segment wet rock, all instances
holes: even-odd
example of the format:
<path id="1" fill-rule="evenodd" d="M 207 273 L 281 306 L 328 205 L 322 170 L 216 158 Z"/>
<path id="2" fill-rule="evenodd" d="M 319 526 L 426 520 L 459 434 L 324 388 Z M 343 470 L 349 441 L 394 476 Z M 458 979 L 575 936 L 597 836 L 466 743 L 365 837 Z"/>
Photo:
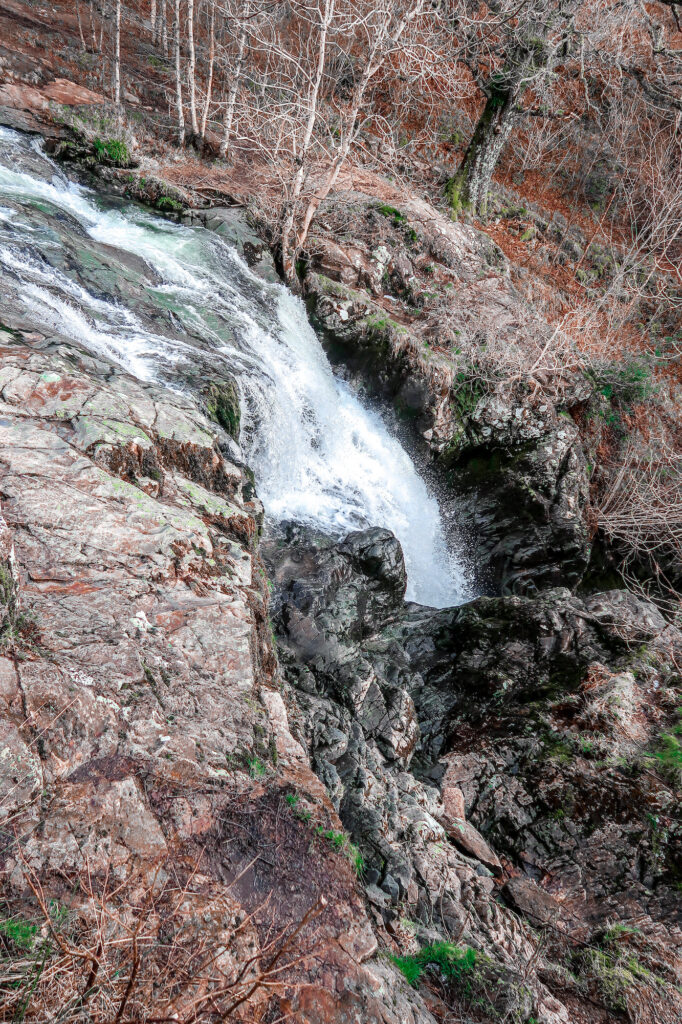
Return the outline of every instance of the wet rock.
<path id="1" fill-rule="evenodd" d="M 210 381 L 203 390 L 206 406 L 210 418 L 222 426 L 234 441 L 239 441 L 241 413 L 239 393 L 235 380 Z"/>
<path id="2" fill-rule="evenodd" d="M 237 251 L 254 273 L 268 282 L 278 282 L 279 278 L 268 245 L 251 227 L 244 211 L 235 207 L 212 207 L 208 209 L 188 209 L 183 214 L 183 221 L 192 224 L 199 224 L 218 234 Z"/>
<path id="3" fill-rule="evenodd" d="M 219 448 L 220 433 L 189 396 L 137 381 L 61 340 L 58 350 L 40 350 L 18 333 L 3 334 L 0 367 L 0 477 L 4 517 L 0 525 L 1 609 L 0 662 L 0 815 L 22 834 L 20 855 L 13 841 L 0 848 L 3 904 L 37 913 L 28 880 L 38 879 L 46 898 L 69 908 L 77 891 L 78 939 L 89 942 L 96 931 L 103 891 L 114 931 L 133 907 L 152 906 L 144 918 L 145 934 L 156 937 L 143 959 L 155 976 L 154 1006 L 166 1005 L 164 949 L 206 951 L 210 963 L 201 978 L 173 990 L 174 1007 L 182 1012 L 262 956 L 273 934 L 290 932 L 314 909 L 313 922 L 296 949 L 304 958 L 280 975 L 281 991 L 296 1019 L 318 1021 L 330 988 L 352 1016 L 368 1021 L 428 1023 L 432 1019 L 417 994 L 403 994 L 397 972 L 371 961 L 377 946 L 347 857 L 326 836 L 340 835 L 342 826 L 291 727 L 275 682 L 277 669 L 267 617 L 267 588 L 256 566 L 257 504 L 248 497 L 246 474 L 225 460 Z M 376 563 L 381 537 L 338 557 L 375 566 L 377 601 L 392 602 L 401 588 L 397 560 Z M 312 948 L 325 950 L 324 980 L 305 964 Z M 295 793 L 310 809 L 311 822 L 297 815 L 284 797 Z M 259 989 L 247 1004 L 259 1013 L 266 1001 Z M 382 1009 L 387 991 L 402 1013 Z M 148 982 L 142 971 L 135 998 Z"/>

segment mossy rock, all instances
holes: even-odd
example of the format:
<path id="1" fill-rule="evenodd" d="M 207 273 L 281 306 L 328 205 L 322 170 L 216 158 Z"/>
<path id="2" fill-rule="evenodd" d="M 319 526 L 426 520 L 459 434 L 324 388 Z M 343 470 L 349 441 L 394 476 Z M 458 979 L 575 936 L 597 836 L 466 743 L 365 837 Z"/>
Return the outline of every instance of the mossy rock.
<path id="1" fill-rule="evenodd" d="M 238 388 L 233 379 L 218 381 L 211 381 L 204 391 L 204 398 L 208 414 L 212 420 L 220 425 L 235 441 L 239 441 L 241 412 Z"/>

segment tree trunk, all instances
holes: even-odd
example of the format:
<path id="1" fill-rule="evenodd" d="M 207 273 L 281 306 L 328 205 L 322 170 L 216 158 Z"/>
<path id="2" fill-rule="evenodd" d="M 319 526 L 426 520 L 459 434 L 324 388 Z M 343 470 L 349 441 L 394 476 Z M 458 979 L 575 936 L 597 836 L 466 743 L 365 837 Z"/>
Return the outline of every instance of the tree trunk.
<path id="1" fill-rule="evenodd" d="M 115 49 L 114 72 L 114 102 L 117 108 L 120 108 L 121 97 L 120 94 L 121 90 L 120 79 L 120 53 L 121 31 L 121 0 L 116 0 L 115 21 Z"/>
<path id="2" fill-rule="evenodd" d="M 187 79 L 189 98 L 191 128 L 195 140 L 198 136 L 199 132 L 196 105 L 195 72 L 194 20 L 194 0 L 187 0 L 187 27 L 188 49 L 188 60 Z"/>
<path id="3" fill-rule="evenodd" d="M 488 197 L 493 173 L 514 126 L 521 114 L 520 99 L 531 82 L 538 83 L 551 72 L 566 43 L 572 22 L 569 20 L 558 40 L 552 43 L 548 39 L 548 26 L 540 24 L 530 26 L 527 35 L 519 41 L 509 54 L 504 68 L 492 76 L 483 90 L 486 97 L 485 105 L 459 169 L 446 186 L 454 216 L 467 209 L 486 218 Z"/>
<path id="4" fill-rule="evenodd" d="M 295 265 L 291 242 L 297 208 L 306 175 L 308 154 L 318 114 L 318 105 L 326 58 L 328 34 L 335 10 L 335 0 L 325 0 L 322 10 L 319 30 L 317 58 L 315 76 L 312 80 L 306 104 L 308 112 L 300 147 L 295 162 L 297 167 L 283 218 L 280 241 L 281 264 L 285 280 L 291 285 L 295 282 Z"/>
<path id="5" fill-rule="evenodd" d="M 81 17 L 79 0 L 76 0 L 76 5 L 78 26 L 80 39 L 83 50 L 84 51 L 86 50 L 86 46 L 83 33 Z"/>
<path id="6" fill-rule="evenodd" d="M 167 15 L 166 10 L 167 0 L 161 0 L 158 10 L 158 24 L 156 37 L 156 41 L 162 44 L 164 55 L 168 56 L 168 44 Z"/>
<path id="7" fill-rule="evenodd" d="M 178 124 L 178 142 L 183 147 L 185 143 L 185 124 L 182 94 L 181 71 L 180 30 L 180 0 L 175 0 L 174 19 L 174 34 L 175 68 L 176 104 L 176 108 Z"/>
<path id="8" fill-rule="evenodd" d="M 485 218 L 487 211 L 487 203 L 494 170 L 519 115 L 517 104 L 523 88 L 517 83 L 492 81 L 488 87 L 486 103 L 458 171 L 448 183 L 447 193 L 454 215 L 468 210 Z"/>
<path id="9" fill-rule="evenodd" d="M 248 0 L 247 1 L 242 12 L 244 19 L 241 24 L 238 46 L 237 62 L 230 83 L 225 113 L 223 133 L 219 151 L 220 157 L 225 158 L 228 150 L 231 135 L 234 112 L 241 75 L 245 57 L 247 33 L 246 20 L 248 12 Z"/>
<path id="10" fill-rule="evenodd" d="M 309 200 L 296 241 L 297 249 L 305 243 L 310 227 L 319 207 L 334 186 L 360 130 L 360 113 L 363 107 L 367 88 L 370 82 L 382 66 L 389 52 L 398 44 L 410 21 L 414 20 L 424 7 L 425 0 L 413 0 L 411 8 L 400 20 L 386 26 L 384 35 L 376 35 L 366 61 L 365 67 L 354 91 L 345 134 L 342 138 L 336 155 L 329 167 L 326 178 Z"/>
<path id="11" fill-rule="evenodd" d="M 205 101 L 202 118 L 201 129 L 201 140 L 205 140 L 207 125 L 211 102 L 215 55 L 215 0 L 212 0 L 211 6 L 209 54 L 209 67 Z"/>

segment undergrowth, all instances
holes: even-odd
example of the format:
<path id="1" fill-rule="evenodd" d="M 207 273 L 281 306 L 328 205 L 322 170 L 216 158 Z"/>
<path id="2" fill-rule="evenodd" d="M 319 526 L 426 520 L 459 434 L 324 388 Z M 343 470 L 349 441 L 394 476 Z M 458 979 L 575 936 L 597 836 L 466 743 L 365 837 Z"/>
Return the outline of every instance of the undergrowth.
<path id="1" fill-rule="evenodd" d="M 110 162 L 117 166 L 128 166 L 130 162 L 130 156 L 127 145 L 123 140 L 115 138 L 102 139 L 98 137 L 93 140 L 93 147 L 97 158 L 100 163 L 105 163 Z"/>
<path id="2" fill-rule="evenodd" d="M 415 955 L 390 955 L 390 959 L 398 968 L 411 986 L 417 986 L 425 969 L 433 967 L 440 971 L 442 976 L 457 983 L 474 972 L 479 954 L 470 947 L 463 949 L 449 942 L 444 941 L 422 947 Z"/>

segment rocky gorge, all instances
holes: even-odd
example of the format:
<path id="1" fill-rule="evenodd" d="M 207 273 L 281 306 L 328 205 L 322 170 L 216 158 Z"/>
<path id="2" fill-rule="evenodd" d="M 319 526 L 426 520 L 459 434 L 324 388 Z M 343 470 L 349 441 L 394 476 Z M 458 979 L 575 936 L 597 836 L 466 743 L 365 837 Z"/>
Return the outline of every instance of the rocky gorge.
<path id="1" fill-rule="evenodd" d="M 323 208 L 300 269 L 301 292 L 341 380 L 340 403 L 322 429 L 341 432 L 349 396 L 370 396 L 438 484 L 441 509 L 387 437 L 378 463 L 398 467 L 374 483 L 389 496 L 364 523 L 344 503 L 345 470 L 336 469 L 326 513 L 310 516 L 290 498 L 270 514 L 282 477 L 269 468 L 263 433 L 247 399 L 260 392 L 259 365 L 275 365 L 278 335 L 257 348 L 238 304 L 193 321 L 142 243 L 121 250 L 110 218 L 102 235 L 80 223 L 83 195 L 62 184 L 61 208 L 48 190 L 33 204 L 29 232 L 16 227 L 27 198 L 12 193 L 4 219 L 27 258 L 3 263 L 0 451 L 2 646 L 2 1014 L 32 1020 L 359 1021 L 671 1022 L 681 1019 L 679 779 L 660 742 L 677 728 L 682 636 L 670 616 L 605 573 L 589 516 L 591 468 L 602 424 L 581 430 L 584 413 L 605 400 L 570 363 L 534 389 L 520 372 L 504 387 L 487 387 L 485 370 L 452 359 L 462 331 L 492 329 L 499 342 L 543 353 L 549 329 L 527 300 L 498 249 L 470 225 L 452 223 L 422 200 L 394 208 L 359 193 Z M 220 209 L 185 212 L 197 232 L 222 234 L 265 284 L 276 281 L 265 223 Z M 449 581 L 434 605 L 407 590 L 424 555 L 409 545 L 412 533 L 434 534 L 442 518 L 455 535 L 429 550 L 423 587 L 441 562 Z M 221 292 L 247 295 L 250 318 L 263 327 L 255 281 L 221 252 Z M 452 293 L 459 327 L 421 298 L 438 284 Z M 22 144 L 23 172 L 51 183 L 40 150 Z M 404 549 L 397 537 L 403 492 L 414 496 Z M 182 239 L 145 212 L 145 230 L 168 231 L 170 259 Z M 294 453 L 327 451 L 317 420 L 312 442 Z"/>

